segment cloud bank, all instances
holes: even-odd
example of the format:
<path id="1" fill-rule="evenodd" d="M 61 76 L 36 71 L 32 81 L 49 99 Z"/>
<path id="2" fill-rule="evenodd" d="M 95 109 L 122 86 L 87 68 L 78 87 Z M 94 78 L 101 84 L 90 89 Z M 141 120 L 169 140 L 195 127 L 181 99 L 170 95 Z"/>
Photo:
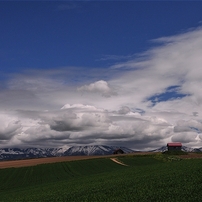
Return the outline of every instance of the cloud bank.
<path id="1" fill-rule="evenodd" d="M 155 45 L 153 48 L 133 58 L 129 57 L 128 61 L 124 62 L 118 62 L 111 66 L 106 70 L 110 76 L 105 80 L 107 74 L 100 75 L 98 80 L 94 70 L 92 75 L 89 75 L 92 81 L 84 78 L 78 82 L 72 82 L 68 68 L 61 68 L 60 71 L 47 71 L 42 73 L 40 70 L 31 73 L 27 72 L 20 75 L 14 75 L 8 79 L 0 90 L 0 109 L 1 113 L 0 142 L 0 147 L 14 146 L 31 147 L 29 146 L 54 147 L 68 145 L 98 144 L 117 145 L 127 146 L 133 149 L 152 149 L 162 146 L 171 141 L 179 141 L 186 146 L 195 147 L 202 147 L 202 116 L 201 112 L 202 108 L 202 93 L 200 88 L 202 85 L 202 30 L 200 27 L 177 35 L 168 37 L 163 37 L 152 41 Z M 75 73 L 74 77 L 79 77 L 79 73 Z M 119 73 L 113 75 L 114 70 Z"/>

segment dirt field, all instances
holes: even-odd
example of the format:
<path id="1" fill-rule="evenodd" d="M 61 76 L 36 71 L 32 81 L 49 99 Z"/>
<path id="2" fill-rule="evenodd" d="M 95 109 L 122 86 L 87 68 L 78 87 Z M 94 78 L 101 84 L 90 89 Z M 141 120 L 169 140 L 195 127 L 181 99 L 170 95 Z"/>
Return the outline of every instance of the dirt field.
<path id="1" fill-rule="evenodd" d="M 69 161 L 80 160 L 88 159 L 99 158 L 107 158 L 120 156 L 125 154 L 121 154 L 119 155 L 111 155 L 93 156 L 70 156 L 56 157 L 44 158 L 32 159 L 18 160 L 0 161 L 0 169 L 3 168 L 19 167 L 32 166 L 40 164 L 52 163 L 59 162 Z M 131 155 L 140 155 L 149 154 L 149 152 L 142 152 L 138 153 L 131 153 Z"/>
<path id="2" fill-rule="evenodd" d="M 87 159 L 100 158 L 105 156 L 66 156 L 64 157 L 54 157 L 46 158 L 30 159 L 20 160 L 2 161 L 0 163 L 0 168 L 20 167 L 30 166 L 34 166 L 34 165 L 50 163 L 61 162 L 67 161 L 82 160 Z"/>
<path id="3" fill-rule="evenodd" d="M 40 164 L 52 163 L 59 162 L 70 161 L 81 160 L 97 158 L 108 158 L 120 156 L 124 155 L 126 154 L 120 154 L 122 155 L 117 155 L 91 156 L 74 156 L 56 157 L 45 158 L 31 159 L 20 160 L 6 161 L 0 161 L 0 169 L 2 168 L 21 167 L 32 166 Z M 190 153 L 187 155 L 181 155 L 178 157 L 186 159 L 191 158 L 202 158 L 202 154 Z M 132 153 L 129 155 L 138 155 L 153 154 L 153 152 L 142 152 L 138 153 Z"/>

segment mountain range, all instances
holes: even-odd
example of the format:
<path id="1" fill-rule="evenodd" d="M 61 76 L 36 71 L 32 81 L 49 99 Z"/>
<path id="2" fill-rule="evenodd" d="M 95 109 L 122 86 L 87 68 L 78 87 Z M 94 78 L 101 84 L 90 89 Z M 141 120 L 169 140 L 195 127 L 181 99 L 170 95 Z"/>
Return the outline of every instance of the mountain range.
<path id="1" fill-rule="evenodd" d="M 185 152 L 202 152 L 202 147 L 200 148 L 192 148 L 184 146 L 182 146 L 181 150 Z M 167 146 L 163 146 L 159 148 L 154 150 L 149 150 L 152 152 L 162 152 L 167 151 Z"/>
<path id="2" fill-rule="evenodd" d="M 120 149 L 124 151 L 124 153 L 130 153 L 135 151 L 124 147 L 113 146 L 99 145 L 94 145 L 92 146 L 74 146 L 69 148 L 65 147 L 57 148 L 28 148 L 24 149 L 16 148 L 4 148 L 0 149 L 0 160 L 15 160 L 20 159 L 41 158 L 48 157 L 67 156 L 73 156 L 94 155 L 111 155 L 116 149 Z"/>
<path id="3" fill-rule="evenodd" d="M 24 149 L 16 148 L 4 148 L 0 149 L 0 161 L 5 160 L 14 160 L 21 159 L 40 158 L 49 157 L 66 156 L 75 156 L 90 155 L 88 156 L 97 155 L 112 155 L 115 150 L 120 149 L 126 153 L 140 152 L 141 151 L 133 150 L 125 147 L 115 146 L 97 145 L 93 145 L 91 146 L 73 146 L 69 148 L 65 147 L 55 148 L 28 148 Z M 184 146 L 182 146 L 182 151 L 191 152 L 202 152 L 202 148 L 191 148 Z M 157 149 L 149 151 L 151 152 L 163 152 L 167 150 L 167 146 L 164 146 Z"/>
<path id="4" fill-rule="evenodd" d="M 65 156 L 86 155 L 112 155 L 115 150 L 119 149 L 123 150 L 124 153 L 131 153 L 136 151 L 129 149 L 125 147 L 110 146 L 100 145 L 96 145 L 94 146 L 75 146 L 70 148 L 66 151 L 64 153 Z"/>

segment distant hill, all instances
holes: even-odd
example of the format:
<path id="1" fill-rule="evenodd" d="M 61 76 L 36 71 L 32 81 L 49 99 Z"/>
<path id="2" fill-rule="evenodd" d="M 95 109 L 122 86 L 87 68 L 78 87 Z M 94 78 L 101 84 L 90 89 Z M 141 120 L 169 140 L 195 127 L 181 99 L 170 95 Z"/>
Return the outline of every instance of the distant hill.
<path id="1" fill-rule="evenodd" d="M 96 155 L 110 155 L 118 148 L 122 149 L 125 153 L 129 153 L 134 152 L 134 151 L 125 147 L 111 146 L 99 145 L 96 145 L 92 146 L 74 146 L 69 148 L 65 147 L 57 148 L 28 148 L 24 149 L 16 148 L 4 148 L 0 149 L 0 160 L 14 160 L 21 159 L 40 158 L 48 157 L 65 156 L 69 156 Z"/>
<path id="2" fill-rule="evenodd" d="M 192 148 L 184 146 L 183 145 L 181 150 L 185 152 L 202 152 L 202 148 Z M 167 151 L 167 146 L 163 146 L 159 148 L 154 150 L 150 150 L 150 152 L 162 152 Z"/>

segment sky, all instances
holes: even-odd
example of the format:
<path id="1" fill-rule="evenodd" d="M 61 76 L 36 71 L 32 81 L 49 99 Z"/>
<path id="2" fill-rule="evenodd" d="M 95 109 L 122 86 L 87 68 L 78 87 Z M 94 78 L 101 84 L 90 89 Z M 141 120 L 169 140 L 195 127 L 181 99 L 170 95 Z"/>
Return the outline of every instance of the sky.
<path id="1" fill-rule="evenodd" d="M 0 122 L 0 147 L 66 147 L 82 145 L 102 145 L 123 146 L 138 150 L 149 150 L 164 146 L 169 142 L 179 142 L 188 147 L 202 147 L 202 52 L 202 1 L 197 1 L 0 1 Z"/>

